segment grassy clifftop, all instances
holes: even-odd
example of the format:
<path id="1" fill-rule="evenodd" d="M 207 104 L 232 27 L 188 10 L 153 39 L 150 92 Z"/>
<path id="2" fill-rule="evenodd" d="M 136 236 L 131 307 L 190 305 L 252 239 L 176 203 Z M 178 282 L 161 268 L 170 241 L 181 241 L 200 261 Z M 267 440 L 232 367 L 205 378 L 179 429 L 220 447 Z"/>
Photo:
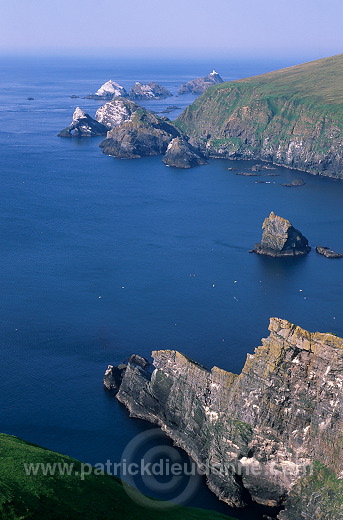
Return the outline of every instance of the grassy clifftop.
<path id="1" fill-rule="evenodd" d="M 115 520 L 119 519 L 134 520 L 147 520 L 153 518 L 157 520 L 230 520 L 229 518 L 218 513 L 197 509 L 182 507 L 169 510 L 151 510 L 138 505 L 128 497 L 119 479 L 107 475 L 99 476 L 93 474 L 85 476 L 84 480 L 79 479 L 82 469 L 81 463 L 76 460 L 29 443 L 12 436 L 0 434 L 0 520 Z M 59 475 L 26 475 L 23 464 L 73 464 L 72 474 Z"/>
<path id="2" fill-rule="evenodd" d="M 224 83 L 210 88 L 182 113 L 174 124 L 190 136 L 200 139 L 200 145 L 213 157 L 258 158 L 315 173 L 343 178 L 343 54 L 303 64 L 245 79 Z"/>

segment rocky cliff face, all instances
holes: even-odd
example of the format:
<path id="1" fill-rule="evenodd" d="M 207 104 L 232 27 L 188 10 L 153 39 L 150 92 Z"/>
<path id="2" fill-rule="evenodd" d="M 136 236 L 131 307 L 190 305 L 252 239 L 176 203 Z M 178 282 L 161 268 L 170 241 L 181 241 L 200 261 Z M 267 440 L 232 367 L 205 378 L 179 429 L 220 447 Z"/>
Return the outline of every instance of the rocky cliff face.
<path id="1" fill-rule="evenodd" d="M 264 221 L 262 226 L 263 232 L 261 243 L 255 244 L 255 248 L 251 251 L 262 255 L 266 255 L 275 257 L 294 256 L 303 255 L 309 253 L 311 249 L 308 244 L 308 240 L 304 237 L 300 231 L 294 228 L 288 220 L 278 216 L 272 211 L 269 216 Z"/>
<path id="2" fill-rule="evenodd" d="M 206 91 L 209 87 L 223 82 L 223 80 L 219 74 L 214 70 L 206 76 L 202 78 L 198 78 L 190 81 L 182 85 L 177 93 L 180 95 L 188 93 L 191 93 L 199 95 Z"/>
<path id="3" fill-rule="evenodd" d="M 97 121 L 107 126 L 108 129 L 111 129 L 117 126 L 130 119 L 134 112 L 143 108 L 132 101 L 129 100 L 122 97 L 118 97 L 113 99 L 109 102 L 100 107 L 97 111 L 95 117 Z"/>
<path id="4" fill-rule="evenodd" d="M 160 85 L 154 82 L 150 82 L 146 84 L 143 84 L 137 81 L 130 90 L 129 94 L 130 98 L 134 100 L 153 99 L 164 99 L 168 97 L 172 96 L 172 93 Z"/>
<path id="5" fill-rule="evenodd" d="M 124 122 L 120 125 L 115 127 L 107 133 L 107 137 L 100 145 L 103 149 L 104 153 L 120 158 L 138 158 L 151 155 L 161 155 L 165 153 L 170 142 L 174 138 L 180 135 L 179 131 L 165 118 L 160 118 L 147 110 L 140 108 L 140 110 L 135 111 L 129 120 Z"/>
<path id="6" fill-rule="evenodd" d="M 97 136 L 106 135 L 108 128 L 104 125 L 94 119 L 78 107 L 74 110 L 72 122 L 69 126 L 61 131 L 57 136 L 64 137 L 90 137 Z"/>
<path id="7" fill-rule="evenodd" d="M 252 500 L 265 505 L 286 507 L 279 517 L 283 520 L 342 519 L 343 473 L 343 340 L 331 334 L 311 333 L 285 320 L 271 318 L 269 328 L 270 334 L 247 360 L 239 376 L 216 367 L 209 371 L 177 351 L 155 351 L 153 366 L 131 358 L 121 370 L 118 400 L 126 405 L 131 415 L 158 424 L 176 443 L 187 451 L 197 463 L 218 469 L 207 475 L 209 487 L 225 502 L 240 507 Z"/>
<path id="8" fill-rule="evenodd" d="M 176 123 L 183 132 L 190 136 L 200 138 L 211 157 L 245 158 L 250 159 L 257 158 L 313 173 L 343 178 L 343 110 L 340 86 L 343 79 L 343 54 L 339 56 L 297 66 L 256 77 L 223 84 L 212 88 L 197 100 L 181 114 Z"/>
<path id="9" fill-rule="evenodd" d="M 165 155 L 162 160 L 165 165 L 174 167 L 178 168 L 185 169 L 191 168 L 196 166 L 206 164 L 207 162 L 203 154 L 191 145 L 185 138 L 181 137 L 175 137 L 169 144 Z"/>

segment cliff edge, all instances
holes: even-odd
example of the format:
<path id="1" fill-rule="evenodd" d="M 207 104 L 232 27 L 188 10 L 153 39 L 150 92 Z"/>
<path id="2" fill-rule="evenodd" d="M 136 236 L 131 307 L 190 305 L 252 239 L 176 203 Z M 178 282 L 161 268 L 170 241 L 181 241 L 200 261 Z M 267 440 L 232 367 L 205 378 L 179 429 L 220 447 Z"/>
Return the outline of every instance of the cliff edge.
<path id="1" fill-rule="evenodd" d="M 210 371 L 179 352 L 171 350 L 153 351 L 153 365 L 147 364 L 143 358 L 132 356 L 126 366 L 120 369 L 117 398 L 129 409 L 131 416 L 141 418 L 157 424 L 200 465 L 205 464 L 218 470 L 207 474 L 208 485 L 220 499 L 233 506 L 242 507 L 252 501 L 272 507 L 279 506 L 282 510 L 278 518 L 285 520 L 304 519 L 343 520 L 343 339 L 331 334 L 311 333 L 285 320 L 271 317 L 269 328 L 270 334 L 247 360 L 239 376 L 216 367 Z"/>

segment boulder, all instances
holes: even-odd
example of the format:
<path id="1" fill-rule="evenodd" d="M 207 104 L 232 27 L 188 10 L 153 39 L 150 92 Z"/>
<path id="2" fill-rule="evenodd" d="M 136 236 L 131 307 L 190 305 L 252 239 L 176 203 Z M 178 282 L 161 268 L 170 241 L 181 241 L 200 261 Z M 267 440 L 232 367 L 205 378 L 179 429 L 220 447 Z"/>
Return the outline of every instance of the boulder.
<path id="1" fill-rule="evenodd" d="M 204 155 L 191 145 L 185 138 L 181 137 L 175 137 L 169 144 L 165 155 L 162 160 L 165 165 L 185 169 L 194 167 L 200 165 L 206 164 L 207 162 Z"/>
<path id="2" fill-rule="evenodd" d="M 278 216 L 273 212 L 271 212 L 268 218 L 265 219 L 262 226 L 263 231 L 261 243 L 257 243 L 251 252 L 276 257 L 306 255 L 311 249 L 308 244 L 308 240 L 304 237 L 300 231 L 294 228 L 290 222 L 286 219 Z"/>
<path id="3" fill-rule="evenodd" d="M 64 137 L 89 137 L 105 135 L 107 132 L 108 128 L 91 117 L 77 106 L 73 114 L 73 119 L 71 124 L 60 132 L 57 136 Z"/>

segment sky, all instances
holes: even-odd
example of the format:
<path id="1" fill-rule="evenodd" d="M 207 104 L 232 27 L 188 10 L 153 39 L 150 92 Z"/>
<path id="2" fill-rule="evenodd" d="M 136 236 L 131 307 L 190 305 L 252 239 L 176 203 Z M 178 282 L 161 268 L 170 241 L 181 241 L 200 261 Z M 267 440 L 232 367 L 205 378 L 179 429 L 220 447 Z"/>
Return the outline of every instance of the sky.
<path id="1" fill-rule="evenodd" d="M 94 55 L 137 52 L 159 56 L 206 55 L 219 54 L 232 57 L 251 56 L 299 56 L 313 59 L 343 53 L 343 0 L 174 0 L 167 2 L 158 0 L 0 0 L 0 54 Z"/>

